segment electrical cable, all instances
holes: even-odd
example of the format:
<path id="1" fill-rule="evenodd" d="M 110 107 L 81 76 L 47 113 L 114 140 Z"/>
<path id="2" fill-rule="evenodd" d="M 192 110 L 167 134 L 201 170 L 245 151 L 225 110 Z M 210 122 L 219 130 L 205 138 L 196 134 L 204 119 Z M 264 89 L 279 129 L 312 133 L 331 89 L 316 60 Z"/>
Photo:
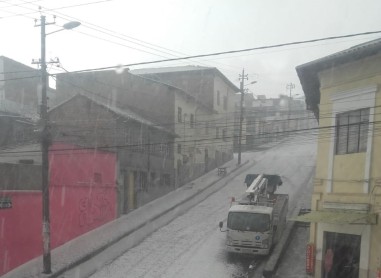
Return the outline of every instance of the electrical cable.
<path id="1" fill-rule="evenodd" d="M 52 9 L 45 10 L 45 12 L 50 11 L 55 11 L 70 8 L 76 7 L 85 6 L 102 3 L 105 2 L 116 1 L 114 0 L 98 0 L 100 1 L 96 1 L 84 3 L 72 5 L 65 6 L 54 8 L 50 8 Z M 31 12 L 25 13 L 15 14 L 11 16 L 0 17 L 0 19 L 11 18 L 9 17 L 23 16 L 38 13 L 40 13 L 40 11 L 34 11 L 36 12 Z"/>
<path id="2" fill-rule="evenodd" d="M 381 31 L 369 31 L 371 32 L 366 32 L 336 36 L 326 37 L 322 38 L 284 43 L 279 44 L 256 47 L 249 48 L 243 49 L 218 52 L 188 56 L 176 58 L 172 58 L 160 60 L 141 62 L 126 64 L 119 66 L 111 66 L 94 68 L 84 69 L 82 70 L 72 71 L 69 73 L 81 73 L 85 72 L 107 70 L 114 69 L 114 70 L 122 67 L 126 67 L 151 64 L 166 62 L 184 60 L 195 58 L 199 58 L 203 57 L 224 55 L 232 53 L 236 53 L 254 51 L 262 49 L 268 49 L 288 46 L 292 45 L 305 44 L 312 43 L 320 41 L 324 41 L 338 39 L 352 37 L 362 36 L 381 33 Z M 9 80 L 16 80 L 30 78 L 39 77 L 37 76 L 32 76 L 30 77 L 8 79 Z M 1 79 L 0 81 L 7 81 L 7 79 Z M 107 1 L 113 1 L 109 0 Z"/>

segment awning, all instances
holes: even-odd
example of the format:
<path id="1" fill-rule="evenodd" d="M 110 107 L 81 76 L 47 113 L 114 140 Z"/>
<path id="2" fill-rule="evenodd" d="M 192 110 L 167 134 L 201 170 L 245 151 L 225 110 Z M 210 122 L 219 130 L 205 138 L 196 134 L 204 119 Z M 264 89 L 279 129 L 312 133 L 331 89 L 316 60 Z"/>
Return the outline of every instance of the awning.
<path id="1" fill-rule="evenodd" d="M 310 211 L 312 212 L 301 215 L 295 217 L 289 220 L 304 222 L 316 222 L 336 224 L 364 224 L 368 225 L 377 224 L 377 214 L 371 213 L 362 213 L 347 211 Z"/>

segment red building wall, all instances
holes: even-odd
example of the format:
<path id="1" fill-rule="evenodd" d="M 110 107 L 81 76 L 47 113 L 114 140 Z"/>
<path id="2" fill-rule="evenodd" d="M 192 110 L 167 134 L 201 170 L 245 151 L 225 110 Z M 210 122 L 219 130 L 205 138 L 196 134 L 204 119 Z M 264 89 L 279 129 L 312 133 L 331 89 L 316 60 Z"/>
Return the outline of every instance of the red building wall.
<path id="1" fill-rule="evenodd" d="M 42 203 L 41 192 L 37 191 L 0 191 L 0 198 L 7 197 L 12 201 L 12 208 L 8 208 L 0 209 L 0 276 L 5 273 L 29 260 L 42 254 Z"/>
<path id="2" fill-rule="evenodd" d="M 65 243 L 71 239 L 102 225 L 116 218 L 117 214 L 116 176 L 116 153 L 89 150 L 73 149 L 73 146 L 62 144 L 53 144 L 49 157 L 50 165 L 50 191 L 51 221 L 51 242 L 53 248 Z"/>
<path id="3" fill-rule="evenodd" d="M 116 157 L 115 153 L 92 150 L 82 150 L 70 145 L 60 144 L 54 144 L 49 154 L 50 170 L 50 209 L 51 231 L 51 248 L 53 249 L 78 236 L 115 219 L 117 215 L 116 174 Z M 0 209 L 0 276 L 20 265 L 42 254 L 42 199 L 40 191 L 0 191 L 0 197 L 6 196 L 12 199 L 12 208 Z"/>

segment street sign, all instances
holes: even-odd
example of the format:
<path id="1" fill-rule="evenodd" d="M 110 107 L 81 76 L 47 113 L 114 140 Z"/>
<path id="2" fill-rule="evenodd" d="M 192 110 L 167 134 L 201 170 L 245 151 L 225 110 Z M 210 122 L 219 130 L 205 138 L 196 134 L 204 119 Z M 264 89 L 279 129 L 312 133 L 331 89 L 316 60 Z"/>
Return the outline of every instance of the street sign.
<path id="1" fill-rule="evenodd" d="M 0 197 L 0 209 L 5 209 L 12 208 L 12 201 L 10 197 Z"/>

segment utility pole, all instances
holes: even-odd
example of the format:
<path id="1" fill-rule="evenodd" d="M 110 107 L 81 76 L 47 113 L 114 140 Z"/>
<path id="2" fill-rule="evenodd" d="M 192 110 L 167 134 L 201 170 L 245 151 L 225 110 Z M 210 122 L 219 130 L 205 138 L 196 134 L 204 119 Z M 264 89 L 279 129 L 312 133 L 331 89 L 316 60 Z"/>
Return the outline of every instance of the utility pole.
<path id="1" fill-rule="evenodd" d="M 151 151 L 151 147 L 150 132 L 151 132 L 149 128 L 147 128 L 147 136 L 148 140 L 147 149 L 147 186 L 146 190 L 148 191 L 148 189 L 151 185 L 152 184 L 150 183 L 154 181 L 151 181 L 151 164 L 150 157 Z"/>
<path id="2" fill-rule="evenodd" d="M 291 106 L 291 93 L 294 88 L 295 90 L 295 84 L 294 84 L 290 82 L 286 85 L 286 89 L 289 90 L 289 94 L 288 107 L 288 120 L 287 118 L 288 124 L 287 124 L 288 126 L 288 131 L 290 131 L 290 122 Z"/>
<path id="3" fill-rule="evenodd" d="M 244 93 L 244 81 L 245 79 L 248 80 L 248 75 L 245 75 L 244 70 L 243 68 L 241 76 L 240 74 L 239 77 L 240 81 L 240 90 L 241 94 L 240 105 L 240 124 L 239 129 L 238 148 L 238 165 L 242 164 L 241 163 L 241 159 L 242 143 L 242 134 L 243 116 L 243 111 Z"/>
<path id="4" fill-rule="evenodd" d="M 59 29 L 49 33 L 46 33 L 45 29 L 46 25 L 50 25 L 55 24 L 55 15 L 54 17 L 54 21 L 47 23 L 45 16 L 41 15 L 40 20 L 40 24 L 37 24 L 37 18 L 35 21 L 35 27 L 41 27 L 41 57 L 39 61 L 33 61 L 32 64 L 40 64 L 41 70 L 41 94 L 40 117 L 41 132 L 40 139 L 42 158 L 42 222 L 43 256 L 43 273 L 50 274 L 51 272 L 50 231 L 50 215 L 49 192 L 49 147 L 51 143 L 51 136 L 49 128 L 48 110 L 47 101 L 47 90 L 48 84 L 46 54 L 46 36 L 63 30 L 69 30 L 78 27 L 81 23 L 76 21 L 72 21 L 64 24 L 62 29 Z M 58 63 L 58 60 L 49 62 L 50 63 Z"/>
<path id="5" fill-rule="evenodd" d="M 43 247 L 43 273 L 47 274 L 51 273 L 50 232 L 49 187 L 49 161 L 48 154 L 50 142 L 50 136 L 48 120 L 47 93 L 47 82 L 46 47 L 46 37 L 45 26 L 52 24 L 56 22 L 46 23 L 46 16 L 41 16 L 39 25 L 35 24 L 35 27 L 41 27 L 41 58 L 40 62 L 41 68 L 41 100 L 40 111 L 41 131 L 40 138 L 42 157 L 42 225 Z"/>

